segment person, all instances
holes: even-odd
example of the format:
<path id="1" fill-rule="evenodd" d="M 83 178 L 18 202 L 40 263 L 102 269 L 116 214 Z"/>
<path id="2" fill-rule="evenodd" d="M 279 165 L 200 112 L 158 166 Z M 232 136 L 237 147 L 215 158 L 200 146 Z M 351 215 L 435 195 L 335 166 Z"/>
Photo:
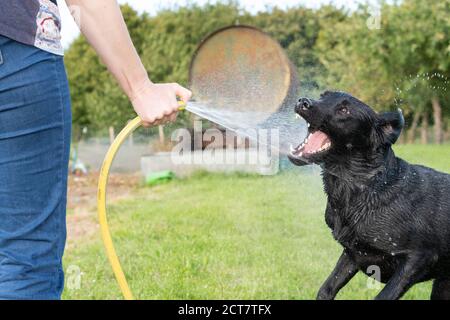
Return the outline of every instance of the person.
<path id="1" fill-rule="evenodd" d="M 60 17 L 56 0 L 0 0 L 0 116 L 0 299 L 60 299 L 64 285 L 62 261 L 66 237 L 66 198 L 69 152 L 71 137 L 71 115 L 68 83 L 63 63 L 63 50 L 60 40 Z M 177 97 L 186 102 L 191 98 L 191 91 L 177 84 L 158 84 L 152 83 L 132 43 L 118 4 L 115 0 L 65 0 L 68 6 L 76 9 L 78 23 L 82 32 L 130 100 L 136 112 L 147 126 L 175 120 L 178 107 Z"/>

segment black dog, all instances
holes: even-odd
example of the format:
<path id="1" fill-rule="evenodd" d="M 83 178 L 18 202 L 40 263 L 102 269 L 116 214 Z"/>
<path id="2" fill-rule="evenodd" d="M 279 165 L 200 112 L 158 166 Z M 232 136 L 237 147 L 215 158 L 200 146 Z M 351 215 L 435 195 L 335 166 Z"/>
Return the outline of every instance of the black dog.
<path id="1" fill-rule="evenodd" d="M 305 142 L 292 150 L 289 159 L 297 165 L 316 163 L 322 165 L 324 187 L 327 195 L 326 222 L 331 229 L 334 237 L 344 248 L 335 268 L 318 293 L 317 299 L 333 299 L 341 288 L 360 270 L 368 275 L 378 274 L 380 282 L 387 283 L 376 299 L 398 299 L 415 283 L 434 279 L 431 299 L 450 299 L 450 175 L 417 165 L 411 165 L 395 156 L 391 146 L 398 138 L 405 123 L 401 112 L 390 112 L 378 114 L 365 104 L 348 94 L 339 92 L 324 92 L 319 100 L 300 99 L 294 110 L 309 123 L 309 135 Z"/>

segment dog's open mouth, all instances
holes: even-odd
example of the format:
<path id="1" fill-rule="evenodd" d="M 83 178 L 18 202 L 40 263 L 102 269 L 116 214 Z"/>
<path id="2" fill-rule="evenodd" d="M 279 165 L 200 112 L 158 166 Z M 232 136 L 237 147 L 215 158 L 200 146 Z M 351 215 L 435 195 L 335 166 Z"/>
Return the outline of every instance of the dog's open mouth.
<path id="1" fill-rule="evenodd" d="M 309 127 L 307 138 L 299 145 L 296 147 L 291 146 L 291 155 L 297 158 L 308 158 L 312 156 L 322 155 L 326 153 L 331 147 L 331 141 L 327 134 L 319 130 L 312 129 Z"/>

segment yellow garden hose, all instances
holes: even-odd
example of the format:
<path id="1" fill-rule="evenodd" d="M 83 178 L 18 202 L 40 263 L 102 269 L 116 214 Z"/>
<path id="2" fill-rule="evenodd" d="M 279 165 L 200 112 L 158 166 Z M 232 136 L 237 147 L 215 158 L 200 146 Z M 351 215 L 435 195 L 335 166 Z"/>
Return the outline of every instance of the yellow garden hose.
<path id="1" fill-rule="evenodd" d="M 97 206 L 98 204 L 98 215 L 102 238 L 106 251 L 107 255 L 115 276 L 123 295 L 126 300 L 134 300 L 133 295 L 129 287 L 118 257 L 115 250 L 112 239 L 107 220 L 106 209 L 106 191 L 109 174 L 112 163 L 120 147 L 129 135 L 139 127 L 141 126 L 142 122 L 140 118 L 136 117 L 125 126 L 112 143 L 104 159 L 99 176 Z M 184 110 L 186 105 L 182 102 L 178 102 L 180 106 L 179 110 Z"/>

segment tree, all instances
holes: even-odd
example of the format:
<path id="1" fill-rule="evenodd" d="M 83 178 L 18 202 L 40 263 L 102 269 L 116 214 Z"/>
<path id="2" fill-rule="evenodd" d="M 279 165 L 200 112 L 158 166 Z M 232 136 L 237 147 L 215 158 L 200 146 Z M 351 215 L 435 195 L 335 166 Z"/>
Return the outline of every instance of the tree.
<path id="1" fill-rule="evenodd" d="M 438 144 L 443 140 L 443 128 L 450 125 L 450 90 L 448 90 L 450 74 L 450 0 L 427 2 L 416 0 L 404 0 L 400 2 L 380 2 L 381 18 L 381 29 L 369 28 L 367 22 L 372 10 L 366 5 L 361 5 L 357 10 L 349 11 L 329 5 L 314 10 L 299 6 L 283 10 L 276 7 L 251 15 L 234 2 L 179 7 L 161 11 L 156 16 L 139 15 L 129 6 L 122 6 L 123 12 L 133 40 L 153 81 L 158 82 L 178 82 L 187 86 L 189 65 L 193 54 L 198 45 L 209 33 L 226 26 L 236 24 L 249 24 L 260 28 L 279 41 L 298 70 L 301 95 L 315 95 L 325 89 L 336 89 L 350 92 L 378 110 L 402 108 L 412 131 L 409 135 L 413 140 L 419 124 L 428 126 L 429 119 L 434 128 L 434 139 Z M 65 57 L 73 100 L 73 116 L 75 126 L 88 126 L 95 131 L 101 131 L 112 125 L 118 129 L 135 116 L 129 102 L 84 39 L 80 37 L 72 44 Z M 421 130 L 422 140 L 427 140 L 427 131 Z M 186 121 L 188 117 L 182 115 L 181 120 Z"/>
<path id="2" fill-rule="evenodd" d="M 187 85 L 189 63 L 198 43 L 209 33 L 217 28 L 236 23 L 240 16 L 240 9 L 235 3 L 231 2 L 227 4 L 207 5 L 200 7 L 195 5 L 184 8 L 179 8 L 174 11 L 166 10 L 153 17 L 144 14 L 140 15 L 129 6 L 125 5 L 121 7 L 122 12 L 134 43 L 153 81 L 158 82 L 177 82 Z M 117 129 L 122 128 L 135 114 L 128 100 L 87 42 L 81 35 L 71 46 L 66 54 L 65 60 L 73 101 L 73 118 L 75 127 L 89 126 L 92 132 L 105 131 L 110 125 Z"/>
<path id="3" fill-rule="evenodd" d="M 103 65 L 95 52 L 89 45 L 84 37 L 80 35 L 69 48 L 65 56 L 65 63 L 67 70 L 72 98 L 72 105 L 74 128 L 88 126 L 92 131 L 101 130 L 106 130 L 110 126 L 119 127 L 123 127 L 127 120 L 132 119 L 135 115 L 126 96 L 122 92 L 113 78 L 107 71 L 106 67 Z M 143 29 L 143 25 L 144 18 L 129 6 L 124 4 L 121 9 L 132 38 L 138 52 L 142 52 L 142 46 L 145 39 L 145 29 Z"/>
<path id="4" fill-rule="evenodd" d="M 317 96 L 319 92 L 324 90 L 324 75 L 328 72 L 321 60 L 317 47 L 317 43 L 320 33 L 323 28 L 328 28 L 337 22 L 346 18 L 345 11 L 341 9 L 331 6 L 324 6 L 316 10 L 299 6 L 283 10 L 276 7 L 269 11 L 258 13 L 254 18 L 253 23 L 277 40 L 286 51 L 287 55 L 296 67 L 299 75 L 300 85 L 300 94 L 306 96 Z"/>
<path id="5" fill-rule="evenodd" d="M 435 134 L 435 142 L 442 143 L 442 116 L 450 113 L 449 106 L 442 108 L 441 101 L 449 101 L 448 87 L 450 52 L 449 42 L 450 26 L 449 14 L 450 10 L 450 1 L 428 2 L 417 0 L 405 0 L 397 4 L 381 3 L 381 29 L 370 30 L 366 24 L 370 11 L 367 6 L 362 6 L 355 12 L 349 15 L 349 19 L 336 24 L 334 28 L 323 28 L 318 44 L 321 60 L 328 72 L 328 83 L 335 83 L 381 109 L 402 107 L 409 121 L 418 121 L 417 113 L 422 114 L 422 123 L 427 124 L 429 115 L 433 114 Z M 417 123 L 413 123 L 412 128 L 416 127 Z"/>

